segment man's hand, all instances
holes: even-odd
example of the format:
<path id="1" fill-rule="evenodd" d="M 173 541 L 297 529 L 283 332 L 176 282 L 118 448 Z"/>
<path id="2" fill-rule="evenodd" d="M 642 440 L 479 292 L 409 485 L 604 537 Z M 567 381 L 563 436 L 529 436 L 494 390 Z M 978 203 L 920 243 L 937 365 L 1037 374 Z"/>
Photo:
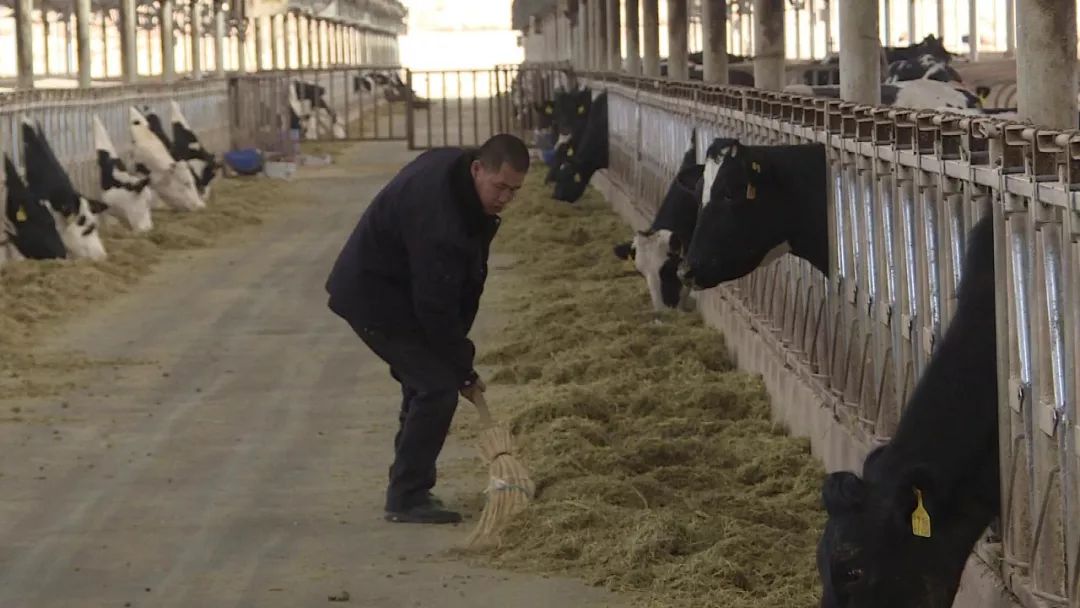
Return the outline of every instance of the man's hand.
<path id="1" fill-rule="evenodd" d="M 476 396 L 485 392 L 486 390 L 486 384 L 478 377 L 474 383 L 460 390 L 460 394 L 465 398 L 472 403 L 476 404 Z"/>

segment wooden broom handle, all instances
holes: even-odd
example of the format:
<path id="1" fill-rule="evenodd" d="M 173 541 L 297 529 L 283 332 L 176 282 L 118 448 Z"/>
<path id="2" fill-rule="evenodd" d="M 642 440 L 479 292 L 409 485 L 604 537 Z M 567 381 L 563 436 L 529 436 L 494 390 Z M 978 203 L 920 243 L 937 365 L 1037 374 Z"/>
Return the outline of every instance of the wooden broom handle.
<path id="1" fill-rule="evenodd" d="M 484 428 L 493 427 L 494 423 L 483 391 L 476 390 L 473 397 L 475 405 L 477 409 Z"/>

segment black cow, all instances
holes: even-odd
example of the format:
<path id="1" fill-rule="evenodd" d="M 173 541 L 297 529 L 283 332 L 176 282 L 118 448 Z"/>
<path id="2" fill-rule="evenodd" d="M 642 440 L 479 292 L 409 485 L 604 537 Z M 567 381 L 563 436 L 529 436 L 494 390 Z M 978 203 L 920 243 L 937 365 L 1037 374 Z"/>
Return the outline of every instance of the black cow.
<path id="1" fill-rule="evenodd" d="M 956 314 L 914 391 L 890 442 L 870 454 L 864 462 L 862 479 L 851 472 L 836 472 L 825 478 L 822 494 L 828 518 L 818 549 L 817 564 L 823 587 L 822 608 L 949 608 L 952 604 L 965 563 L 976 541 L 1000 511 L 997 412 L 994 252 L 992 217 L 982 219 L 971 232 L 959 292 Z M 913 524 L 920 501 L 929 521 L 927 530 Z"/>
<path id="2" fill-rule="evenodd" d="M 654 309 L 659 312 L 665 307 L 674 308 L 681 305 L 685 309 L 690 308 L 689 290 L 679 281 L 678 270 L 695 230 L 698 214 L 698 203 L 700 199 L 704 166 L 695 162 L 696 148 L 692 145 L 684 156 L 680 169 L 671 184 L 649 228 L 636 234 L 632 241 L 618 244 L 614 249 L 615 255 L 620 258 L 633 261 L 636 269 L 646 280 Z"/>
<path id="3" fill-rule="evenodd" d="M 552 104 L 554 117 L 553 128 L 558 135 L 554 145 L 554 158 L 545 177 L 545 184 L 555 181 L 563 164 L 574 158 L 582 144 L 593 103 L 589 88 L 566 92 L 558 92 Z"/>
<path id="4" fill-rule="evenodd" d="M 827 213 L 827 171 L 825 149 L 821 144 L 778 146 L 746 146 L 733 139 L 720 138 L 714 141 L 707 151 L 703 182 L 702 209 L 688 250 L 686 263 L 680 272 L 684 281 L 700 290 L 739 278 L 788 251 L 806 260 L 823 273 L 829 274 L 829 251 Z"/>
<path id="5" fill-rule="evenodd" d="M 7 193 L 5 211 L 8 229 L 7 235 L 19 256 L 28 259 L 61 259 L 66 257 L 67 253 L 53 216 L 46 203 L 32 195 L 9 157 L 4 155 L 5 180 Z M 6 253 L 0 250 L 0 256 L 6 257 Z"/>
<path id="6" fill-rule="evenodd" d="M 574 154 L 561 163 L 555 181 L 553 197 L 557 200 L 568 202 L 575 202 L 582 196 L 589 181 L 596 171 L 609 166 L 607 94 L 602 92 L 592 103 L 580 145 L 573 148 Z"/>

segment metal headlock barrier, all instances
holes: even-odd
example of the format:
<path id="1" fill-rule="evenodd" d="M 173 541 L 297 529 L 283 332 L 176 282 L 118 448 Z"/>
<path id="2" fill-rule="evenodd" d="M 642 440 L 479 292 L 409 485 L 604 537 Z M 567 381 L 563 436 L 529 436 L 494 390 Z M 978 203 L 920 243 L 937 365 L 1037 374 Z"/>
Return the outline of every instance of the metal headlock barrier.
<path id="1" fill-rule="evenodd" d="M 651 219 L 696 129 L 699 162 L 714 136 L 737 137 L 746 144 L 773 145 L 820 142 L 828 149 L 831 274 L 828 279 L 806 262 L 789 255 L 740 279 L 703 293 L 701 307 L 714 324 L 755 336 L 740 364 L 753 360 L 770 385 L 775 409 L 798 434 L 810 435 L 827 468 L 860 470 L 866 451 L 890 439 L 903 407 L 954 312 L 967 233 L 980 216 L 993 213 L 996 239 L 1002 514 L 1000 539 L 990 534 L 977 547 L 974 558 L 990 568 L 1025 607 L 1080 607 L 1080 450 L 1080 202 L 1080 132 L 1044 130 L 988 118 L 870 106 L 735 87 L 722 87 L 589 73 L 588 85 L 608 92 L 610 162 L 601 179 L 626 203 L 637 228 Z"/>
<path id="2" fill-rule="evenodd" d="M 67 170 L 76 187 L 90 195 L 96 195 L 100 188 L 100 177 L 97 166 L 92 118 L 97 115 L 104 125 L 118 153 L 126 157 L 131 147 L 129 107 L 135 106 L 141 109 L 147 106 L 161 117 L 170 133 L 171 101 L 176 101 L 193 129 L 207 148 L 219 154 L 229 147 L 229 124 L 227 116 L 228 92 L 225 80 L 216 80 L 167 84 L 147 84 L 80 90 L 38 90 L 0 94 L 0 146 L 17 164 L 22 165 L 21 126 L 24 118 L 40 122 L 46 138 Z"/>

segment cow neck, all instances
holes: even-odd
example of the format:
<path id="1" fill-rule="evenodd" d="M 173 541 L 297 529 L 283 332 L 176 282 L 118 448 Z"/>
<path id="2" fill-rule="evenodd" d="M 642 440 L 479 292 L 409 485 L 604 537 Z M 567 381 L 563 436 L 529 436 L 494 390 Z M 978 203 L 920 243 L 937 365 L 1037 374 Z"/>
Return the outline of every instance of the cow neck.
<path id="1" fill-rule="evenodd" d="M 826 199 L 825 190 L 828 181 L 822 178 L 827 169 L 824 163 L 824 150 L 814 145 L 806 148 L 811 158 L 797 158 L 798 162 L 794 163 L 794 172 L 786 176 L 783 184 L 777 184 L 777 196 L 789 206 L 789 214 L 784 214 L 792 220 L 785 225 L 785 236 L 793 254 L 809 262 L 827 276 L 829 260 L 828 239 L 822 236 L 828 234 Z M 821 159 L 816 158 L 816 152 L 820 152 Z"/>
<path id="2" fill-rule="evenodd" d="M 466 229 L 471 236 L 494 234 L 499 221 L 498 216 L 490 216 L 486 214 L 477 192 L 471 170 L 471 165 L 477 156 L 477 151 L 466 150 L 456 161 L 451 171 L 451 185 L 463 217 Z"/>

